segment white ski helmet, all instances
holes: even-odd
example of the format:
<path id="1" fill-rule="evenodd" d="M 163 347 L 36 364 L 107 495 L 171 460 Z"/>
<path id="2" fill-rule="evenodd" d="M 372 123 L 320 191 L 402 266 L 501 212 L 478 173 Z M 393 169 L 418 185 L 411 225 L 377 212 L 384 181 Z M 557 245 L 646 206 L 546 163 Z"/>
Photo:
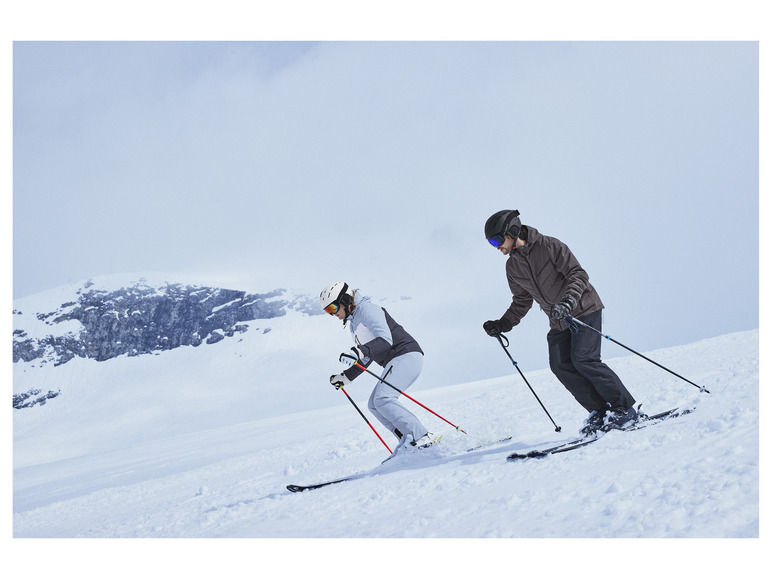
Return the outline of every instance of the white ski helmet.
<path id="1" fill-rule="evenodd" d="M 324 288 L 320 294 L 320 303 L 321 309 L 331 314 L 335 314 L 340 306 L 347 306 L 353 302 L 353 292 L 345 282 L 338 281 L 331 284 Z M 335 306 L 333 311 L 329 311 L 330 306 Z"/>

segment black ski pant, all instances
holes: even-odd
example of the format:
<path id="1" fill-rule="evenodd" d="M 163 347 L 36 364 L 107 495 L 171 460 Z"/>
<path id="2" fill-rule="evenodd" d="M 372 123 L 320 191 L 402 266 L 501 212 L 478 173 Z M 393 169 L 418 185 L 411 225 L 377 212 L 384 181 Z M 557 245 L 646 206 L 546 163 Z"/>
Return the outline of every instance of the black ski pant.
<path id="1" fill-rule="evenodd" d="M 547 336 L 549 348 L 549 361 L 551 370 L 563 385 L 588 412 L 605 409 L 610 405 L 613 409 L 628 409 L 636 402 L 614 371 L 601 361 L 601 335 L 580 326 L 578 332 L 574 334 L 569 330 L 550 330 Z M 601 330 L 602 309 L 578 319 L 598 330 Z"/>

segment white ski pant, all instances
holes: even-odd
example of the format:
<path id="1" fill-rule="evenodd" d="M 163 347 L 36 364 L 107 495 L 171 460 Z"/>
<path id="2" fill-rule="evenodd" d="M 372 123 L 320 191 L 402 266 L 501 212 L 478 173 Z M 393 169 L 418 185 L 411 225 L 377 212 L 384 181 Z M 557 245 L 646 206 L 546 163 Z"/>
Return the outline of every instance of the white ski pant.
<path id="1" fill-rule="evenodd" d="M 382 424 L 399 438 L 397 431 L 405 435 L 410 434 L 413 440 L 417 440 L 427 434 L 428 429 L 420 422 L 418 418 L 397 401 L 401 393 L 380 380 L 371 394 L 367 407 Z M 404 391 L 415 382 L 422 370 L 423 362 L 423 355 L 418 352 L 411 352 L 394 358 L 384 369 L 381 378 L 400 390 Z"/>

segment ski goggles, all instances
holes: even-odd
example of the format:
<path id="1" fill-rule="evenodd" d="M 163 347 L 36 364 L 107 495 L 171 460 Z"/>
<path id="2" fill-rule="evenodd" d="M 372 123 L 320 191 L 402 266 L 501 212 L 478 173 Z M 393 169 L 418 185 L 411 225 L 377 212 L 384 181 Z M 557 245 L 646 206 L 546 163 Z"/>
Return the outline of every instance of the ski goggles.
<path id="1" fill-rule="evenodd" d="M 324 311 L 331 315 L 333 315 L 337 314 L 340 308 L 340 303 L 338 302 L 333 302 L 324 308 Z"/>
<path id="2" fill-rule="evenodd" d="M 488 241 L 494 248 L 498 248 L 505 243 L 505 239 L 504 235 L 495 235 L 489 238 L 488 237 Z"/>

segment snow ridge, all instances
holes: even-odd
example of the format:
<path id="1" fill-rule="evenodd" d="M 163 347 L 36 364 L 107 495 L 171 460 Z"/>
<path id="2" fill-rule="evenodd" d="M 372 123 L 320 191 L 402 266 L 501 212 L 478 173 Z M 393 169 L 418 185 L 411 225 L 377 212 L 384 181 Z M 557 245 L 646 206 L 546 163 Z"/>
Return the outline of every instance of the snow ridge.
<path id="1" fill-rule="evenodd" d="M 77 357 L 106 361 L 121 355 L 136 356 L 187 346 L 197 347 L 203 343 L 211 344 L 246 331 L 250 325 L 242 322 L 271 319 L 283 316 L 290 310 L 300 311 L 310 315 L 319 315 L 309 299 L 296 296 L 288 296 L 286 290 L 279 289 L 263 294 L 249 294 L 244 291 L 167 282 L 157 285 L 148 284 L 144 277 L 135 282 L 110 289 L 97 288 L 92 280 L 85 282 L 59 306 L 49 311 L 30 311 L 29 307 L 14 309 L 13 361 L 63 364 Z"/>

